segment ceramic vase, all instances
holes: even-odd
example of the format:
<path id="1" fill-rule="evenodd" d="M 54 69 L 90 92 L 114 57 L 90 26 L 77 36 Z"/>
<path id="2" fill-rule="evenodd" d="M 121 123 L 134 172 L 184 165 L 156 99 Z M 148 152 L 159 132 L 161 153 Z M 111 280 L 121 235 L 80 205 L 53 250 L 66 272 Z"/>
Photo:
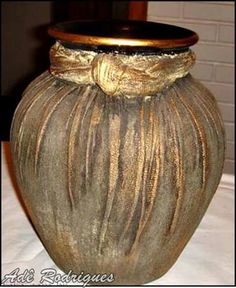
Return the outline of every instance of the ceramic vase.
<path id="1" fill-rule="evenodd" d="M 57 24 L 49 29 L 49 34 L 57 40 L 50 52 L 51 67 L 31 83 L 26 89 L 14 115 L 11 132 L 11 147 L 17 181 L 33 224 L 43 244 L 56 265 L 65 272 L 97 274 L 114 274 L 114 280 L 111 284 L 143 284 L 155 280 L 170 269 L 188 242 L 203 217 L 220 181 L 224 159 L 224 128 L 215 99 L 209 91 L 190 75 L 196 57 L 190 48 L 198 39 L 197 34 L 184 28 L 157 23 L 133 21 L 102 22 L 77 22 Z"/>

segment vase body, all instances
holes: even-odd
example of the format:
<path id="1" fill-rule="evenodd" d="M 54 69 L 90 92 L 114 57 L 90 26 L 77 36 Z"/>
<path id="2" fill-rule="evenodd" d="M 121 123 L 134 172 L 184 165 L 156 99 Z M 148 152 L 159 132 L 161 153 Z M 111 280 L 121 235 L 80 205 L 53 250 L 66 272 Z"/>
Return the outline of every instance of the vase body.
<path id="1" fill-rule="evenodd" d="M 62 80 L 52 75 L 47 71 L 34 80 L 27 88 L 15 113 L 11 133 L 11 144 L 17 180 L 32 221 L 46 249 L 59 268 L 66 272 L 71 270 L 77 275 L 82 271 L 92 274 L 114 274 L 115 281 L 110 284 L 142 284 L 152 281 L 165 273 L 174 263 L 191 237 L 201 220 L 217 188 L 221 177 L 224 158 L 224 129 L 215 99 L 210 92 L 189 74 L 175 81 L 171 86 L 152 97 L 145 95 L 131 98 L 123 96 L 111 97 L 96 85 L 85 85 Z"/>

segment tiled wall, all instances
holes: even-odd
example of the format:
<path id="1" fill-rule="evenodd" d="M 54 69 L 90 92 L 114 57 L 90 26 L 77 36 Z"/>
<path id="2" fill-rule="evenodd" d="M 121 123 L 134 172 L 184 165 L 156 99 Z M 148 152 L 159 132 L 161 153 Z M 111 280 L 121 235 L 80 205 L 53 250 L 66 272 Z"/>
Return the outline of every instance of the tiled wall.
<path id="1" fill-rule="evenodd" d="M 234 1 L 180 1 L 173 2 L 165 1 L 150 1 L 148 4 L 148 20 L 150 21 L 167 23 L 188 28 L 198 33 L 200 40 L 192 49 L 196 52 L 197 60 L 195 66 L 192 70 L 192 75 L 201 81 L 204 85 L 208 87 L 215 96 L 218 102 L 219 107 L 222 113 L 225 125 L 227 138 L 226 157 L 224 173 L 234 173 L 234 82 Z"/>

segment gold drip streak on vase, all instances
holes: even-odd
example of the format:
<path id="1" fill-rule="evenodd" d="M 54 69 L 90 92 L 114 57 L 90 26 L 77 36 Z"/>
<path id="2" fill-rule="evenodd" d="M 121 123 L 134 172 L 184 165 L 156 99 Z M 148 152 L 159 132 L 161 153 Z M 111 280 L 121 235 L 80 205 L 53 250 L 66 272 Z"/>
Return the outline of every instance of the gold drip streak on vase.
<path id="1" fill-rule="evenodd" d="M 67 184 L 68 182 L 68 190 L 69 200 L 71 205 L 71 209 L 73 210 L 75 205 L 74 200 L 74 196 L 72 190 L 72 170 L 74 153 L 75 143 L 76 134 L 79 133 L 77 129 L 81 121 L 80 117 L 83 107 L 83 101 L 86 101 L 87 99 L 90 88 L 91 87 L 87 86 L 85 87 L 81 87 L 84 89 L 79 89 L 83 91 L 79 91 L 82 98 L 82 100 L 79 96 L 74 107 L 69 117 L 70 120 L 73 117 L 69 133 L 68 150 L 67 169 L 68 167 L 67 175 L 68 179 Z"/>
<path id="2" fill-rule="evenodd" d="M 23 98 L 25 98 L 26 97 L 28 101 L 30 95 L 33 96 L 39 87 L 43 85 L 45 86 L 45 82 L 49 80 L 51 81 L 54 80 L 52 75 L 47 71 L 46 71 L 40 75 L 31 82 L 26 88 L 23 92 L 22 97 Z"/>
<path id="3" fill-rule="evenodd" d="M 209 124 L 209 128 L 210 126 L 213 131 L 213 135 L 215 131 L 217 136 L 216 139 L 217 147 L 217 151 L 216 155 L 217 155 L 219 161 L 220 161 L 219 156 L 220 146 L 220 142 L 221 136 L 219 133 L 220 130 L 219 127 L 221 128 L 223 124 L 222 125 L 222 120 L 217 109 L 216 110 L 216 105 L 217 105 L 215 101 L 209 101 L 209 96 L 208 98 L 208 102 L 206 101 L 207 99 L 207 94 L 202 97 L 201 92 L 200 94 L 198 90 L 196 94 L 196 103 L 199 107 L 201 110 L 201 105 L 199 105 L 199 101 L 201 103 L 205 110 L 204 116 Z M 212 127 L 212 126 L 209 121 L 208 117 L 210 118 L 213 124 L 214 128 L 213 130 Z M 209 109 L 210 106 L 213 111 L 213 114 Z M 222 166 L 224 165 L 224 161 L 221 162 L 223 162 Z M 216 119 L 217 116 L 217 121 Z"/>
<path id="4" fill-rule="evenodd" d="M 155 160 L 156 162 L 156 157 L 158 158 L 156 169 L 153 176 L 153 185 L 150 195 L 151 193 L 149 208 L 147 209 L 146 218 L 143 223 L 142 232 L 145 227 L 151 215 L 151 213 L 153 210 L 153 208 L 158 191 L 157 192 L 160 177 L 161 167 L 161 163 L 160 165 L 161 159 L 161 154 L 160 156 L 161 148 L 161 143 L 160 139 L 158 143 L 157 139 L 157 135 L 155 131 L 154 133 L 154 138 L 155 140 L 153 144 L 154 149 L 154 153 L 152 154 L 156 154 Z M 157 127 L 155 123 L 154 127 L 157 128 Z M 155 149 L 157 146 L 157 150 Z M 154 122 L 156 121 L 155 119 Z M 158 131 L 157 129 L 155 130 Z"/>
<path id="5" fill-rule="evenodd" d="M 188 105 L 185 99 L 181 96 L 181 91 L 179 94 L 176 90 L 176 92 L 180 100 L 190 114 L 196 129 L 197 129 L 200 141 L 201 150 L 202 162 L 202 179 L 200 195 L 199 199 L 202 200 L 201 197 L 203 194 L 204 193 L 207 180 L 207 169 L 208 165 L 207 152 L 207 143 L 206 136 L 203 129 L 202 125 L 201 125 L 199 120 L 195 115 L 190 105 Z M 175 89 L 174 86 L 173 89 Z"/>
<path id="6" fill-rule="evenodd" d="M 138 159 L 137 167 L 137 171 L 135 185 L 134 195 L 134 199 L 129 216 L 127 220 L 127 223 L 121 235 L 119 242 L 121 243 L 130 226 L 132 220 L 137 206 L 142 183 L 142 177 L 144 164 L 145 156 L 144 137 L 144 129 L 143 125 L 144 115 L 143 106 L 141 107 L 140 116 L 140 137 L 138 151 L 137 159 Z"/>
<path id="7" fill-rule="evenodd" d="M 40 90 L 42 91 L 46 90 L 46 87 L 50 85 L 53 80 L 53 77 L 49 74 L 48 76 L 40 80 L 39 85 L 37 85 L 37 89 L 35 89 L 35 87 L 28 88 L 26 92 L 25 90 L 23 94 L 24 100 L 24 102 L 18 106 L 15 112 L 15 116 L 17 114 L 18 121 L 17 121 L 20 125 L 25 115 L 24 115 L 28 109 L 31 105 L 31 103 L 37 96 Z M 14 119 L 13 117 L 13 120 L 15 123 Z"/>
<path id="8" fill-rule="evenodd" d="M 81 124 L 79 125 L 83 125 L 84 120 L 86 115 L 87 115 L 88 111 L 92 109 L 92 114 L 90 119 L 89 126 L 89 127 L 85 129 L 88 131 L 88 138 L 86 142 L 87 144 L 86 143 L 85 161 L 85 179 L 86 179 L 85 183 L 86 189 L 86 193 L 88 190 L 87 188 L 88 172 L 89 154 L 87 150 L 90 145 L 91 139 L 91 134 L 94 132 L 92 131 L 91 133 L 92 128 L 91 129 L 92 117 L 94 112 L 94 108 L 91 108 L 92 104 L 93 103 L 95 102 L 98 95 L 98 90 L 96 89 L 92 90 L 91 89 L 91 94 L 89 95 L 89 99 L 84 111 L 83 116 L 81 120 Z"/>
<path id="9" fill-rule="evenodd" d="M 194 91 L 197 91 L 194 94 L 196 98 L 195 100 L 194 98 L 196 104 L 209 125 L 208 125 L 214 133 L 214 132 L 219 136 L 218 128 L 216 122 L 215 118 L 212 116 L 217 113 L 218 115 L 218 112 L 214 109 L 215 103 L 206 102 L 206 96 L 205 94 L 203 98 L 201 93 L 199 93 L 199 90 L 195 88 L 196 87 L 191 84 L 187 84 L 189 85 L 186 85 L 186 90 L 188 90 L 190 94 L 193 91 L 189 88 L 193 87 Z M 212 122 L 214 127 L 214 129 L 212 129 L 212 126 L 210 122 L 209 121 L 209 117 Z M 216 113 L 212 113 L 209 109 L 208 107 L 212 107 L 210 108 Z"/>
<path id="10" fill-rule="evenodd" d="M 176 122 L 172 121 L 171 122 L 171 128 L 173 136 L 174 142 L 174 159 L 176 171 L 176 181 L 177 197 L 175 205 L 175 209 L 173 215 L 169 228 L 170 234 L 174 234 L 176 227 L 178 223 L 179 216 L 182 206 L 184 194 L 183 183 L 184 185 L 183 164 L 182 157 L 183 159 L 182 151 L 182 147 L 181 147 L 177 132 L 176 126 L 180 125 L 181 121 L 181 118 L 178 111 L 172 98 L 170 100 L 170 107 L 173 109 L 168 109 L 170 114 L 171 115 L 172 115 Z M 177 117 L 174 116 L 176 115 Z"/>
<path id="11" fill-rule="evenodd" d="M 120 138 L 120 114 L 119 116 L 110 114 L 109 117 L 109 149 L 110 154 L 109 173 L 109 186 L 107 195 L 107 199 L 105 209 L 104 216 L 100 233 L 98 250 L 99 254 L 102 254 L 102 246 L 104 242 L 106 233 L 107 231 L 108 223 L 111 212 L 117 184 L 118 178 L 118 162 L 119 158 Z"/>
<path id="12" fill-rule="evenodd" d="M 47 107 L 43 114 L 42 119 L 40 123 L 40 127 L 39 127 L 37 136 L 35 153 L 34 170 L 34 171 L 37 176 L 39 154 L 42 141 L 45 132 L 48 124 L 52 116 L 56 109 L 67 96 L 77 88 L 73 88 L 75 87 L 68 89 L 66 86 L 65 88 L 58 90 L 57 93 L 56 97 L 49 100 L 49 103 L 47 103 Z M 50 104 L 54 104 L 52 106 L 52 108 Z"/>
<path id="13" fill-rule="evenodd" d="M 39 82 L 34 85 L 36 86 L 33 86 L 29 85 L 23 93 L 24 103 L 24 105 L 19 105 L 16 110 L 17 110 L 17 116 L 19 120 L 19 125 L 22 121 L 23 114 L 25 111 L 23 110 L 27 110 L 32 101 L 38 93 L 39 91 L 42 87 L 45 88 L 49 85 L 46 84 L 49 84 L 54 80 L 52 75 L 49 74 L 44 77 L 40 78 Z"/>
<path id="14" fill-rule="evenodd" d="M 26 120 L 27 122 L 27 116 L 30 111 L 32 107 L 33 109 L 34 104 L 39 100 L 42 95 L 46 93 L 51 87 L 52 86 L 48 86 L 45 90 L 45 86 L 43 86 L 43 88 L 35 95 L 34 99 L 26 110 L 20 126 L 19 128 L 18 137 L 18 142 L 16 141 L 18 144 L 18 151 L 17 156 L 19 163 L 19 169 L 21 181 L 23 182 L 22 162 L 21 160 L 20 162 L 22 152 L 21 150 L 22 142 L 24 138 L 23 136 L 24 134 L 24 130 L 23 128 Z M 49 100 L 45 101 L 48 102 Z"/>
<path id="15" fill-rule="evenodd" d="M 175 96 L 176 94 L 175 100 L 179 108 L 181 105 L 184 110 L 184 112 L 183 112 L 186 118 L 186 121 L 190 124 L 191 128 L 191 130 L 190 134 L 193 135 L 194 135 L 194 143 L 195 149 L 194 151 L 199 151 L 199 146 L 201 149 L 200 140 L 199 131 L 198 131 L 194 122 L 192 119 L 192 115 L 189 112 L 186 107 L 179 98 L 179 96 L 176 90 L 174 88 Z M 195 156 L 193 164 L 193 169 L 195 172 L 197 165 L 198 167 L 200 153 L 196 153 L 194 152 Z"/>
<path id="16" fill-rule="evenodd" d="M 20 159 L 19 156 L 20 158 L 21 143 L 23 135 L 23 131 L 22 131 L 28 114 L 34 105 L 40 98 L 42 95 L 43 94 L 47 92 L 51 87 L 51 85 L 46 85 L 48 86 L 43 85 L 41 89 L 36 93 L 32 99 L 30 98 L 28 102 L 24 104 L 25 109 L 23 109 L 17 120 L 20 124 L 20 125 L 17 132 L 18 134 L 18 138 L 15 144 L 14 150 L 17 154 L 17 158 Z M 16 147 L 18 144 L 18 151 L 16 152 Z M 49 82 L 53 82 L 51 78 Z M 44 84 L 48 84 L 46 80 Z M 55 84 L 55 81 L 54 82 Z M 16 113 L 15 114 L 16 116 Z"/>
<path id="17" fill-rule="evenodd" d="M 220 151 L 222 135 L 219 134 L 220 128 L 221 130 L 222 121 L 221 117 L 217 109 L 216 110 L 217 105 L 215 101 L 210 105 L 210 101 L 206 102 L 207 97 L 202 97 L 201 92 L 200 94 L 197 90 L 195 94 L 196 98 L 196 104 L 202 112 L 203 115 L 212 131 L 212 134 L 216 135 L 215 137 L 215 141 L 218 145 L 215 145 L 217 151 L 213 152 L 219 163 L 221 162 L 222 164 L 220 171 L 220 175 L 222 174 L 223 166 L 224 166 L 224 162 L 220 156 L 221 156 Z M 207 171 L 207 179 L 209 176 L 209 168 Z M 212 108 L 212 110 L 209 110 L 208 106 Z M 211 122 L 209 120 L 210 118 Z M 208 99 L 209 101 L 209 96 Z"/>
<path id="18" fill-rule="evenodd" d="M 130 254 L 132 254 L 137 246 L 138 243 L 142 233 L 150 217 L 157 194 L 157 189 L 159 177 L 160 169 L 160 145 L 157 146 L 157 150 L 156 151 L 157 135 L 156 131 L 158 131 L 156 123 L 156 119 L 157 115 L 153 116 L 152 112 L 153 114 L 151 107 L 150 118 L 149 122 L 150 121 L 152 125 L 151 133 L 152 134 L 147 137 L 152 137 L 152 141 L 150 145 L 152 157 L 150 164 L 150 168 L 152 165 L 153 159 L 154 157 L 156 162 L 156 157 L 153 156 L 157 152 L 158 162 L 153 178 L 154 178 L 154 182 L 151 191 L 150 196 L 151 194 L 150 203 L 147 210 L 145 211 L 146 213 L 143 212 L 139 223 L 139 227 L 136 234 L 135 240 L 130 250 Z M 147 184 L 146 180 L 147 176 L 147 172 L 145 169 L 143 184 L 143 189 L 142 193 L 146 192 L 145 191 L 145 187 Z"/>
<path id="19" fill-rule="evenodd" d="M 52 76 L 49 74 L 48 76 L 44 78 L 43 77 L 39 78 L 42 79 L 39 81 L 40 85 L 37 85 L 38 89 L 35 89 L 35 87 L 32 88 L 30 84 L 23 93 L 24 101 L 25 102 L 20 102 L 15 111 L 12 121 L 13 124 L 14 122 L 14 130 L 16 130 L 18 134 L 19 130 L 19 126 L 20 126 L 22 122 L 22 118 L 24 117 L 25 110 L 27 110 L 33 99 L 34 99 L 38 92 L 37 91 L 43 86 L 44 86 L 45 79 L 50 78 L 50 79 L 49 83 L 52 79 Z M 15 153 L 16 147 L 16 142 L 14 141 L 12 142 L 15 142 L 14 151 Z M 17 121 L 15 121 L 15 119 L 17 116 Z M 12 137 L 14 133 L 11 133 Z"/>
<path id="20" fill-rule="evenodd" d="M 89 125 L 88 132 L 88 137 L 86 149 L 86 156 L 85 171 L 86 185 L 85 183 L 86 189 L 88 192 L 88 188 L 89 170 L 89 165 L 90 161 L 89 161 L 91 156 L 90 151 L 92 143 L 93 145 L 94 135 L 94 130 L 96 130 L 96 127 L 99 125 L 102 113 L 102 109 L 99 109 L 95 103 L 95 107 L 93 109 Z"/>

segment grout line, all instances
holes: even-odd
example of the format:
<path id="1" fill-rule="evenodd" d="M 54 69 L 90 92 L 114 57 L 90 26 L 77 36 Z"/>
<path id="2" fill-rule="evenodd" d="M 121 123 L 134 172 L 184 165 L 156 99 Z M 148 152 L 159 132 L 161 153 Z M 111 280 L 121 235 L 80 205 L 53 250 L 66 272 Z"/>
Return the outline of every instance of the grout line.
<path id="1" fill-rule="evenodd" d="M 214 65 L 214 64 L 218 66 L 226 66 L 232 68 L 234 68 L 234 64 L 228 63 L 226 63 L 222 65 L 223 64 L 219 62 L 215 62 L 213 63 L 208 61 L 210 60 L 205 61 L 201 60 L 196 60 L 196 63 L 203 64 L 205 64 Z"/>
<path id="2" fill-rule="evenodd" d="M 218 104 L 223 104 L 229 106 L 231 106 L 232 108 L 236 105 L 229 103 L 224 103 L 220 101 L 217 101 Z"/>
<path id="3" fill-rule="evenodd" d="M 233 84 L 231 83 L 221 81 L 217 80 L 219 81 L 216 83 L 222 84 L 226 83 L 227 84 Z"/>
<path id="4" fill-rule="evenodd" d="M 229 25 L 234 26 L 234 22 L 232 20 L 232 22 L 213 20 L 194 19 L 191 18 L 182 18 L 182 21 L 187 23 L 198 24 L 212 24 Z M 166 16 L 167 17 L 152 15 L 150 14 L 146 16 L 148 16 L 148 21 L 150 17 L 151 18 L 154 20 L 171 21 L 177 21 L 175 20 L 179 18 L 174 17 L 170 17 Z"/>
<path id="5" fill-rule="evenodd" d="M 181 3 L 182 8 L 181 11 L 181 20 L 184 20 L 184 12 L 185 4 L 183 0 Z"/>
<path id="6" fill-rule="evenodd" d="M 226 47 L 234 47 L 234 43 L 225 42 L 209 41 L 205 40 L 201 40 L 197 43 L 199 44 L 210 45 L 218 46 L 219 48 L 219 46 Z"/>
<path id="7" fill-rule="evenodd" d="M 235 162 L 235 159 L 231 158 L 225 158 L 225 160 Z"/>
<path id="8" fill-rule="evenodd" d="M 221 6 L 225 5 L 230 6 L 234 6 L 231 4 L 235 1 L 203 1 L 208 4 L 219 5 L 223 5 Z"/>
<path id="9" fill-rule="evenodd" d="M 226 143 L 232 144 L 232 145 L 236 142 L 231 140 L 230 140 L 226 140 Z"/>
<path id="10" fill-rule="evenodd" d="M 234 126 L 236 124 L 234 122 L 230 121 L 224 121 L 224 124 L 228 124 Z"/>
<path id="11" fill-rule="evenodd" d="M 217 22 L 216 29 L 216 42 L 220 42 L 219 38 L 220 32 L 219 33 L 220 28 L 220 24 L 218 23 Z"/>
<path id="12" fill-rule="evenodd" d="M 220 24 L 227 23 L 231 24 L 230 23 L 234 24 L 234 21 L 230 22 L 229 20 L 229 22 L 222 20 L 208 20 L 197 18 L 198 19 L 196 20 L 196 18 L 194 18 L 196 21 L 205 22 L 206 23 L 218 23 Z M 193 18 L 190 18 L 189 18 L 185 17 L 184 19 L 188 20 L 186 21 L 191 20 L 192 22 Z"/>
<path id="13" fill-rule="evenodd" d="M 215 81 L 216 81 L 216 66 L 214 62 L 212 70 L 212 80 Z"/>
<path id="14" fill-rule="evenodd" d="M 208 64 L 214 64 L 218 63 L 216 64 L 220 65 L 224 64 L 222 65 L 227 65 L 228 64 L 229 65 L 233 62 L 227 62 L 221 61 L 223 62 L 216 62 L 213 60 L 206 60 Z M 196 55 L 197 59 L 198 59 L 198 53 L 194 51 Z M 202 58 L 200 61 L 204 62 L 204 61 Z M 198 61 L 200 60 L 196 60 Z"/>
<path id="15" fill-rule="evenodd" d="M 216 99 L 217 103 L 218 105 L 218 103 L 225 104 L 229 104 L 229 102 L 220 102 Z M 215 99 L 216 97 L 214 95 L 212 92 L 213 95 Z"/>
<path id="16" fill-rule="evenodd" d="M 231 86 L 231 88 L 235 86 L 234 85 L 233 83 L 229 83 L 217 82 L 213 81 L 201 80 L 205 83 L 203 84 L 215 84 L 224 85 Z"/>

